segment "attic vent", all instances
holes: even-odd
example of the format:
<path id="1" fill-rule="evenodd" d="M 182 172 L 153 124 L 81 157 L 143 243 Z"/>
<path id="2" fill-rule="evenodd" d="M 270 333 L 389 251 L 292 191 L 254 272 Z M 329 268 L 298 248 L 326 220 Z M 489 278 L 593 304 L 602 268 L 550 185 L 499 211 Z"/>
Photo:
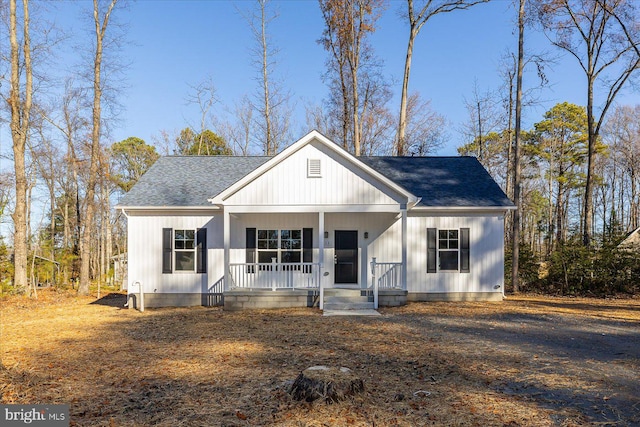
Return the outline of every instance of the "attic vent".
<path id="1" fill-rule="evenodd" d="M 321 163 L 320 159 L 308 159 L 307 164 L 307 173 L 308 177 L 321 177 Z"/>

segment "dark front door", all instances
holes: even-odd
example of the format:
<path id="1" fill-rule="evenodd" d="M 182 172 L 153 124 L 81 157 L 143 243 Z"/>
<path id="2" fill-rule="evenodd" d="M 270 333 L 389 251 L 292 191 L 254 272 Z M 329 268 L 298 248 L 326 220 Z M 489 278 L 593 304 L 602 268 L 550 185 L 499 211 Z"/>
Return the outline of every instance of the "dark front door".
<path id="1" fill-rule="evenodd" d="M 342 284 L 356 284 L 358 277 L 358 231 L 335 231 L 335 257 L 334 261 L 335 265 L 335 283 Z"/>

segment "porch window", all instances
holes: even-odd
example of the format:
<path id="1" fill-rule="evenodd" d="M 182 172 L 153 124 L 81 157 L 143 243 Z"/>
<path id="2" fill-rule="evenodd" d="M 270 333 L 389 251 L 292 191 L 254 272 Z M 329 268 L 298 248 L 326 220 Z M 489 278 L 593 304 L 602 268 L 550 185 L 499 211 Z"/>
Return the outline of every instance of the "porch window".
<path id="1" fill-rule="evenodd" d="M 458 271 L 462 273 L 466 273 L 470 272 L 469 228 L 451 229 L 441 229 L 429 228 L 427 231 L 427 273 L 435 273 L 439 271 Z"/>
<path id="2" fill-rule="evenodd" d="M 257 262 L 263 264 L 271 263 L 273 258 L 279 263 L 291 264 L 310 263 L 313 261 L 313 229 L 311 228 L 277 230 L 279 229 L 269 229 L 260 230 L 253 228 L 246 228 L 246 263 L 252 264 Z M 247 272 L 254 273 L 255 269 L 253 265 L 247 265 Z M 299 270 L 301 266 L 289 265 L 284 268 Z M 304 273 L 311 273 L 311 266 L 304 266 Z M 272 267 L 263 265 L 259 267 L 264 270 Z"/>
<path id="3" fill-rule="evenodd" d="M 299 229 L 295 230 L 258 230 L 257 235 L 257 241 L 258 263 L 270 263 L 274 257 L 278 263 L 300 263 L 302 260 L 302 230 Z"/>
<path id="4" fill-rule="evenodd" d="M 186 272 L 206 273 L 206 268 L 207 258 L 206 253 L 207 245 L 206 228 L 198 229 L 177 229 L 165 228 L 163 231 L 163 245 L 162 272 L 168 274 L 179 271 Z"/>

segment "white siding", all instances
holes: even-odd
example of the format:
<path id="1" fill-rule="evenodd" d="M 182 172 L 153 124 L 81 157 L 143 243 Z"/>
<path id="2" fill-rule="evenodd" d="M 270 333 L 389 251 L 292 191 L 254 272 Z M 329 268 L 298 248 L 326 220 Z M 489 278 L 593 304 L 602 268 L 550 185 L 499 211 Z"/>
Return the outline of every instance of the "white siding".
<path id="1" fill-rule="evenodd" d="M 503 292 L 504 286 L 504 221 L 502 215 L 472 216 L 464 216 L 409 216 L 408 221 L 408 270 L 407 279 L 409 292 Z M 426 273 L 427 268 L 426 261 L 427 250 L 426 233 L 427 228 L 448 229 L 470 228 L 470 273 L 446 272 Z"/>
<path id="2" fill-rule="evenodd" d="M 150 215 L 138 216 L 132 213 L 128 220 L 128 275 L 129 285 L 138 281 L 142 283 L 145 293 L 206 293 L 209 286 L 222 278 L 224 270 L 223 266 L 222 215 L 210 216 L 172 216 Z M 207 227 L 208 252 L 207 257 L 207 266 L 208 274 L 177 272 L 170 274 L 162 274 L 162 228 L 185 229 L 194 229 Z"/>
<path id="3" fill-rule="evenodd" d="M 415 216 L 410 214 L 407 227 L 408 255 L 407 283 L 409 292 L 431 293 L 452 292 L 502 292 L 504 284 L 504 258 L 503 235 L 504 221 L 500 215 L 473 216 L 469 215 L 449 216 Z M 129 258 L 128 271 L 129 284 L 141 280 L 146 293 L 206 293 L 208 288 L 223 278 L 223 215 L 137 215 L 131 214 L 128 223 Z M 362 287 L 371 283 L 370 261 L 375 256 L 378 262 L 401 262 L 401 221 L 398 214 L 384 213 L 325 213 L 325 230 L 328 234 L 328 239 L 318 235 L 318 213 L 292 213 L 287 214 L 231 214 L 231 263 L 245 263 L 245 228 L 250 227 L 269 229 L 292 229 L 313 228 L 314 263 L 318 261 L 319 238 L 323 238 L 325 246 L 323 271 L 329 274 L 322 278 L 324 286 L 332 286 L 334 282 L 334 230 L 358 230 L 359 262 L 359 282 Z M 208 274 L 184 273 L 162 274 L 162 228 L 194 229 L 207 227 L 208 249 Z M 470 228 L 470 273 L 444 272 L 426 274 L 426 228 L 458 229 L 463 227 Z M 369 238 L 363 238 L 366 231 Z"/>
<path id="4" fill-rule="evenodd" d="M 232 205 L 304 205 L 308 206 L 337 205 L 396 205 L 402 202 L 402 197 L 379 182 L 363 174 L 358 169 L 356 174 L 345 160 L 318 144 L 312 143 L 302 148 L 228 198 L 225 204 Z M 321 177 L 307 177 L 307 159 L 319 159 L 321 163 Z"/>

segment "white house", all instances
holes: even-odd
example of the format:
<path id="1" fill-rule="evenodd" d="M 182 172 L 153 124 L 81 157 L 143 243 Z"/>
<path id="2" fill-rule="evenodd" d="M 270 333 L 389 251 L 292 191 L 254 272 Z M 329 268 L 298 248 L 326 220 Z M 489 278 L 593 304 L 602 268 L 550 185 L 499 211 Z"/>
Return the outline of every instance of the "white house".
<path id="1" fill-rule="evenodd" d="M 441 300 L 502 300 L 504 293 L 504 215 L 515 207 L 476 159 L 471 157 L 355 157 L 314 130 L 274 157 L 180 156 L 160 158 L 116 206 L 128 217 L 128 275 L 131 306 L 136 306 L 140 290 L 146 307 L 223 304 L 229 310 L 256 307 L 318 306 L 323 307 L 397 305 L 412 301 Z"/>

